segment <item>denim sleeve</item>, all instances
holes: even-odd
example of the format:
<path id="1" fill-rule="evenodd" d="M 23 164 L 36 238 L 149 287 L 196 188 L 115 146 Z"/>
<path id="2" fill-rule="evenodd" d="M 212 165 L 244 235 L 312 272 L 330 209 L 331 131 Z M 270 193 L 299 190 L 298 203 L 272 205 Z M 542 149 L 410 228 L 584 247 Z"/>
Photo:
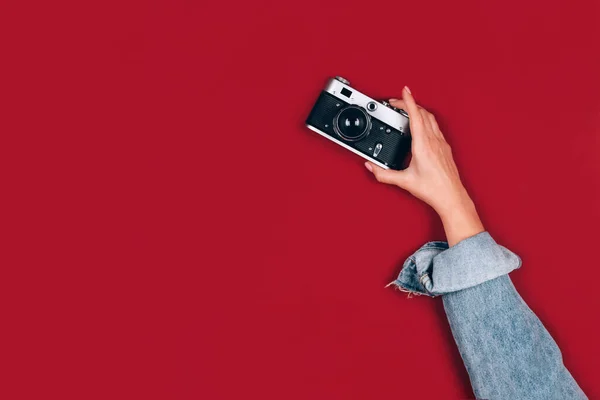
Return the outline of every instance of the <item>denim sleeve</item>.
<path id="1" fill-rule="evenodd" d="M 392 284 L 404 291 L 432 296 L 441 295 L 452 332 L 469 375 L 475 395 L 478 399 L 583 399 L 587 398 L 563 364 L 560 350 L 546 329 L 519 295 L 507 274 L 522 265 L 518 256 L 496 243 L 486 231 L 461 242 L 449 249 L 445 242 L 429 242 L 407 259 L 398 277 Z"/>

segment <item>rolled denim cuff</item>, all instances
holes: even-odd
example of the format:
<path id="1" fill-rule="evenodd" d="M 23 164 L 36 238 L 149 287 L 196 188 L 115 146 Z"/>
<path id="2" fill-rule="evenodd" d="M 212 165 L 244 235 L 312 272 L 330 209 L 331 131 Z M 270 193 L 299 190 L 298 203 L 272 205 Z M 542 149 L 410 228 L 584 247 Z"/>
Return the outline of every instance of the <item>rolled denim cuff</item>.
<path id="1" fill-rule="evenodd" d="M 405 261 L 402 269 L 397 279 L 390 283 L 401 290 L 413 293 L 434 296 L 457 291 L 478 285 L 487 281 L 509 273 L 521 266 L 521 260 L 516 254 L 497 244 L 487 231 L 463 240 L 449 249 L 447 242 L 431 242 L 427 243 Z"/>

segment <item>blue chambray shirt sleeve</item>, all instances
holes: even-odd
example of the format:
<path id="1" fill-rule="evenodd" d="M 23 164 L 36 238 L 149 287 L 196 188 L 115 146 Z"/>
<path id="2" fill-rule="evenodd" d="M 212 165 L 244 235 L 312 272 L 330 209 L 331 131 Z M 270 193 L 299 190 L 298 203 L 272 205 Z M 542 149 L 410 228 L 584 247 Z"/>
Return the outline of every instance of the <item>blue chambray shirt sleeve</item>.
<path id="1" fill-rule="evenodd" d="M 426 244 L 406 260 L 398 277 L 392 284 L 405 291 L 432 296 L 453 292 L 475 286 L 492 279 L 505 275 L 521 266 L 521 261 L 518 256 L 495 242 L 488 232 L 483 232 L 472 237 L 468 238 L 449 248 L 447 242 L 430 242 Z"/>
<path id="2" fill-rule="evenodd" d="M 479 399 L 528 399 L 535 400 L 586 399 L 585 395 L 564 365 L 560 350 L 541 322 L 519 295 L 507 274 L 521 266 L 521 259 L 509 250 L 497 244 L 486 231 L 460 242 L 451 248 L 444 242 L 429 242 L 407 259 L 397 279 L 391 283 L 403 291 L 431 296 L 442 295 L 445 311 L 456 343 L 469 375 L 475 396 Z"/>

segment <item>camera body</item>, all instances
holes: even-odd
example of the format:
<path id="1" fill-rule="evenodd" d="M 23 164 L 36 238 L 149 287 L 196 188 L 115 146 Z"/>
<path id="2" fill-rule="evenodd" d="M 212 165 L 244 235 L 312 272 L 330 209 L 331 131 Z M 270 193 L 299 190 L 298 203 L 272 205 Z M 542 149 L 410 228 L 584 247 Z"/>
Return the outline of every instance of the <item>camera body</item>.
<path id="1" fill-rule="evenodd" d="M 384 101 L 376 101 L 351 87 L 349 82 L 343 78 L 337 77 L 329 80 L 316 102 L 306 121 L 306 125 L 310 129 L 383 168 L 399 170 L 404 167 L 403 163 L 411 147 L 410 127 L 408 115 L 403 110 L 393 107 Z"/>

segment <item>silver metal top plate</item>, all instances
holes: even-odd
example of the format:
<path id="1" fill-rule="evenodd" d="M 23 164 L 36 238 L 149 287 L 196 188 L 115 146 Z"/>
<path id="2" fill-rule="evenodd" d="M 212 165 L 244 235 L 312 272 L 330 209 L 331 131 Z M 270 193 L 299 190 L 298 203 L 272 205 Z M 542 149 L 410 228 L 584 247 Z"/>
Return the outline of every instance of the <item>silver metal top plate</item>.
<path id="1" fill-rule="evenodd" d="M 332 77 L 328 82 L 324 90 L 343 101 L 350 104 L 357 105 L 364 108 L 369 115 L 392 127 L 405 133 L 409 131 L 409 119 L 395 111 L 383 105 L 383 103 L 375 100 L 369 97 L 350 86 Z M 367 109 L 367 103 L 374 101 L 382 105 L 374 110 Z M 351 93 L 350 97 L 341 94 L 342 89 L 348 89 Z"/>

